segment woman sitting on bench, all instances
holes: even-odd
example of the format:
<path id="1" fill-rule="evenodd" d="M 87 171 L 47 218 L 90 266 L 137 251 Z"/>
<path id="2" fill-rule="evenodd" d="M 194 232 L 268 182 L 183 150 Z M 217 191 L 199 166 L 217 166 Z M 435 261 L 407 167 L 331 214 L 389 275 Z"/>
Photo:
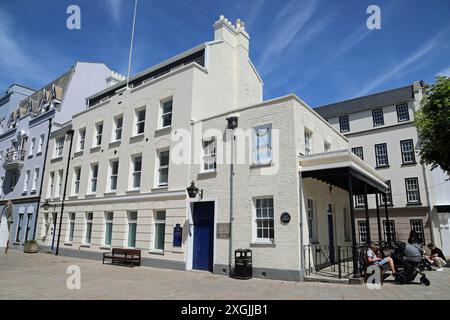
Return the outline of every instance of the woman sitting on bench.
<path id="1" fill-rule="evenodd" d="M 368 261 L 370 265 L 376 265 L 381 267 L 385 270 L 386 270 L 388 266 L 392 272 L 393 276 L 395 273 L 395 267 L 393 259 L 390 257 L 381 258 L 381 254 L 380 253 L 379 248 L 373 241 L 367 251 L 367 255 Z"/>

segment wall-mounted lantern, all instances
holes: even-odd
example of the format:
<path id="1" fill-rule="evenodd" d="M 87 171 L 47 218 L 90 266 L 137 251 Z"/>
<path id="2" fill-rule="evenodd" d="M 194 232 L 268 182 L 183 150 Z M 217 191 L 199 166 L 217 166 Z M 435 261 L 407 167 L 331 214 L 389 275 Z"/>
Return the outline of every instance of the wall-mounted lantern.
<path id="1" fill-rule="evenodd" d="M 186 189 L 190 198 L 193 199 L 195 199 L 200 192 L 200 198 L 203 199 L 203 189 L 201 190 L 198 189 L 195 185 L 194 181 L 192 181 L 191 186 L 187 188 Z"/>

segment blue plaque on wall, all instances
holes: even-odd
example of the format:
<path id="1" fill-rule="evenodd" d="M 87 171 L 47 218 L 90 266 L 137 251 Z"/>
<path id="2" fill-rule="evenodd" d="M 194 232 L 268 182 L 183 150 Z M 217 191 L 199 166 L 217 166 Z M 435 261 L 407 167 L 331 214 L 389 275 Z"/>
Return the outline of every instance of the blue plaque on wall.
<path id="1" fill-rule="evenodd" d="M 182 245 L 182 229 L 183 229 L 180 224 L 176 224 L 175 228 L 174 226 L 173 239 L 173 246 L 176 247 L 181 247 Z"/>

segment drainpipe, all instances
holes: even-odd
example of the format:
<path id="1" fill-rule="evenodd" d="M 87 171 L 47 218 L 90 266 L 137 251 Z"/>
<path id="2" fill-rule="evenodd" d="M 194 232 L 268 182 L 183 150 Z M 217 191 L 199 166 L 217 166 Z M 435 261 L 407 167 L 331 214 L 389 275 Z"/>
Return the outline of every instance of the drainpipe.
<path id="1" fill-rule="evenodd" d="M 432 243 L 435 244 L 434 229 L 434 225 L 432 217 L 432 210 L 430 198 L 428 183 L 428 179 L 427 178 L 425 165 L 422 164 L 422 170 L 424 179 L 426 196 L 427 200 L 428 210 L 428 216 L 430 223 L 430 238 Z"/>
<path id="2" fill-rule="evenodd" d="M 302 199 L 303 201 L 303 184 L 302 171 L 300 171 L 299 174 L 299 201 L 300 217 L 299 221 L 300 231 L 300 246 L 299 244 L 300 252 L 300 265 L 301 275 L 302 281 L 305 274 L 305 252 L 303 245 L 304 241 L 303 228 L 303 216 L 302 212 L 303 208 L 302 203 L 303 205 Z"/>
<path id="3" fill-rule="evenodd" d="M 57 245 L 55 255 L 58 255 L 59 251 L 60 239 L 62 224 L 62 220 L 64 211 L 64 207 L 66 196 L 67 186 L 71 156 L 72 147 L 73 141 L 74 130 L 73 129 L 69 129 L 65 134 L 70 135 L 70 141 L 68 157 L 66 169 L 66 174 L 65 179 L 63 196 L 61 206 L 61 212 L 60 217 L 58 234 Z"/>
<path id="4" fill-rule="evenodd" d="M 35 221 L 33 233 L 33 238 L 31 239 L 36 239 L 36 233 L 38 221 L 39 213 L 40 206 L 43 188 L 44 176 L 46 167 L 47 155 L 48 157 L 49 142 L 52 126 L 52 122 L 53 118 L 50 118 L 49 121 L 47 139 L 46 147 L 44 157 L 44 162 L 41 175 L 41 180 L 40 187 L 39 196 Z"/>
<path id="5" fill-rule="evenodd" d="M 230 228 L 229 254 L 229 275 L 231 276 L 233 275 L 232 264 L 233 254 L 233 250 L 232 241 L 234 216 L 233 215 L 233 196 L 234 188 L 233 184 L 234 172 L 234 129 L 238 127 L 238 118 L 240 118 L 237 115 L 227 118 L 228 124 L 227 128 L 231 134 L 230 140 L 231 144 L 231 153 L 230 176 L 230 201 L 229 206 L 230 206 L 229 210 Z"/>

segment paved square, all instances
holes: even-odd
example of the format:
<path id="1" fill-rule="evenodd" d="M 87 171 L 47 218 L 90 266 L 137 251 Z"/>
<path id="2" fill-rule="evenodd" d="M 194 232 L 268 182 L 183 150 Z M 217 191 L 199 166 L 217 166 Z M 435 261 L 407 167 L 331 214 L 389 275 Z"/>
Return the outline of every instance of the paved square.
<path id="1" fill-rule="evenodd" d="M 429 288 L 417 284 L 411 284 L 402 286 L 387 282 L 383 285 L 381 290 L 370 290 L 365 286 L 341 284 L 332 284 L 305 282 L 291 282 L 256 279 L 244 281 L 202 272 L 188 272 L 140 267 L 131 269 L 126 267 L 104 265 L 99 261 L 95 261 L 43 254 L 28 255 L 11 249 L 8 254 L 0 253 L 0 299 L 141 299 L 211 299 L 215 300 L 230 299 L 276 299 L 281 300 L 296 299 L 300 300 L 317 299 L 450 299 L 450 268 L 446 268 L 443 273 L 433 271 L 426 273 L 432 284 Z M 81 267 L 81 290 L 67 290 L 66 282 L 69 275 L 66 271 L 71 264 Z"/>

